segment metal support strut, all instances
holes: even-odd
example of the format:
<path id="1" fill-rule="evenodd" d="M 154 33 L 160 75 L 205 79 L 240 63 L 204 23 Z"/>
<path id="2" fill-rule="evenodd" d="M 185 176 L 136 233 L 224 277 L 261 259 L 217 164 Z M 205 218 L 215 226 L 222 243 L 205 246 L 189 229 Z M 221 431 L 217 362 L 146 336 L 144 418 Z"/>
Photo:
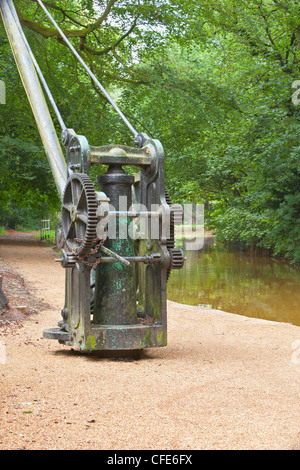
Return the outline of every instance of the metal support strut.
<path id="1" fill-rule="evenodd" d="M 61 36 L 70 49 L 74 55 L 78 60 L 101 91 L 106 98 L 110 103 L 127 126 L 135 137 L 139 134 L 130 123 L 116 104 L 111 97 L 104 88 L 96 77 L 77 52 L 65 35 L 50 13 L 45 6 L 42 1 L 36 0 L 37 2 L 44 11 Z"/>
<path id="2" fill-rule="evenodd" d="M 21 32 L 22 29 L 12 0 L 0 0 L 0 11 L 13 54 L 29 101 L 35 118 L 40 135 L 42 139 L 50 167 L 52 171 L 58 192 L 61 198 L 67 181 L 67 170 L 63 152 L 57 137 L 56 131 L 50 114 L 45 99 L 35 68 L 35 64 L 30 53 L 27 45 Z"/>

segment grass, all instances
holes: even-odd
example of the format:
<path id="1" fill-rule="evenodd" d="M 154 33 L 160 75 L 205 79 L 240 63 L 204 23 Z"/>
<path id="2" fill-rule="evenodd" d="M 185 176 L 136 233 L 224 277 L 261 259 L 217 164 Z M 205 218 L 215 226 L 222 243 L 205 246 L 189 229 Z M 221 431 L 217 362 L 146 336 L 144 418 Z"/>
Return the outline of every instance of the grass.
<path id="1" fill-rule="evenodd" d="M 47 239 L 51 239 L 55 238 L 55 230 L 50 230 L 50 231 L 47 235 Z M 40 232 L 35 235 L 36 238 L 40 238 L 41 237 L 41 233 Z"/>

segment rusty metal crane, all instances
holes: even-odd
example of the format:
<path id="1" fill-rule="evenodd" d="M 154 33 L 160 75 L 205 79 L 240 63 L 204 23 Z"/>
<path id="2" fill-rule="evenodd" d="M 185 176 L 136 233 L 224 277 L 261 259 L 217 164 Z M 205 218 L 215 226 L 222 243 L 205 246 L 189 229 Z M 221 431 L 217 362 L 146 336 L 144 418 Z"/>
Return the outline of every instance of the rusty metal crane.
<path id="1" fill-rule="evenodd" d="M 122 351 L 167 346 L 167 281 L 172 269 L 181 269 L 184 263 L 183 251 L 175 248 L 174 227 L 176 222 L 181 223 L 182 213 L 180 206 L 171 204 L 165 188 L 165 160 L 163 147 L 160 142 L 136 131 L 73 47 L 42 2 L 37 1 L 70 49 L 133 134 L 134 146 L 116 145 L 92 146 L 85 137 L 66 127 L 23 32 L 12 0 L 0 0 L 0 11 L 20 75 L 35 117 L 62 204 L 61 220 L 66 249 L 61 252 L 60 264 L 65 270 L 65 301 L 57 327 L 44 330 L 43 336 L 83 350 Z M 41 84 L 44 88 L 62 127 L 61 146 L 48 109 Z M 107 173 L 98 176 L 98 186 L 96 189 L 89 176 L 91 165 L 108 165 Z M 137 168 L 136 175 L 127 174 L 124 169 L 129 166 Z"/>

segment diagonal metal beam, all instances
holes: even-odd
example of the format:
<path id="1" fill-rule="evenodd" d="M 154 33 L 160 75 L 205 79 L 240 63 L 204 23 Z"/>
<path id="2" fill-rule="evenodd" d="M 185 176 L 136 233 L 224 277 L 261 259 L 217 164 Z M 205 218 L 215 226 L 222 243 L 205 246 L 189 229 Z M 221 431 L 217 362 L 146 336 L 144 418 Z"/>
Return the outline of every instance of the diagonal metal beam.
<path id="1" fill-rule="evenodd" d="M 41 0 L 36 0 L 37 2 L 44 11 L 61 36 L 74 55 L 84 68 L 96 85 L 112 106 L 135 137 L 139 134 L 138 133 L 125 116 L 99 81 L 70 42 L 62 30 L 54 19 Z"/>
<path id="2" fill-rule="evenodd" d="M 67 168 L 63 152 L 59 142 L 53 122 L 46 102 L 38 76 L 35 69 L 35 65 L 23 36 L 21 32 L 22 28 L 17 17 L 13 1 L 11 0 L 0 0 L 0 11 L 4 25 L 21 79 L 36 121 L 37 125 L 45 150 L 60 198 L 62 198 L 67 179 Z"/>

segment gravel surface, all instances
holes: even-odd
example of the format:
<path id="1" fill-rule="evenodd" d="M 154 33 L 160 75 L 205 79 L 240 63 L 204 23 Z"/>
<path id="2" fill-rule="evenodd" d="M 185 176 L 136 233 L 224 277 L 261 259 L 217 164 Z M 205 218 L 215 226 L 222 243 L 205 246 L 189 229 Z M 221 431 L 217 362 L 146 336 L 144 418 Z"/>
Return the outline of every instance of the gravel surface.
<path id="1" fill-rule="evenodd" d="M 7 450 L 19 449 L 38 450 L 42 449 L 171 450 L 205 449 L 250 450 L 300 449 L 300 328 L 292 325 L 252 319 L 216 310 L 209 310 L 168 302 L 168 347 L 146 350 L 140 359 L 105 359 L 73 350 L 60 344 L 56 341 L 43 339 L 42 332 L 44 328 L 56 326 L 64 303 L 64 270 L 54 260 L 57 255 L 51 248 L 40 245 L 38 239 L 10 235 L 0 237 L 0 269 L 17 273 L 27 293 L 22 299 L 16 291 L 9 294 L 12 307 L 25 306 L 16 322 L 0 324 L 0 377 L 1 381 L 0 404 L 0 449 Z M 10 280 L 2 274 L 7 287 Z"/>

